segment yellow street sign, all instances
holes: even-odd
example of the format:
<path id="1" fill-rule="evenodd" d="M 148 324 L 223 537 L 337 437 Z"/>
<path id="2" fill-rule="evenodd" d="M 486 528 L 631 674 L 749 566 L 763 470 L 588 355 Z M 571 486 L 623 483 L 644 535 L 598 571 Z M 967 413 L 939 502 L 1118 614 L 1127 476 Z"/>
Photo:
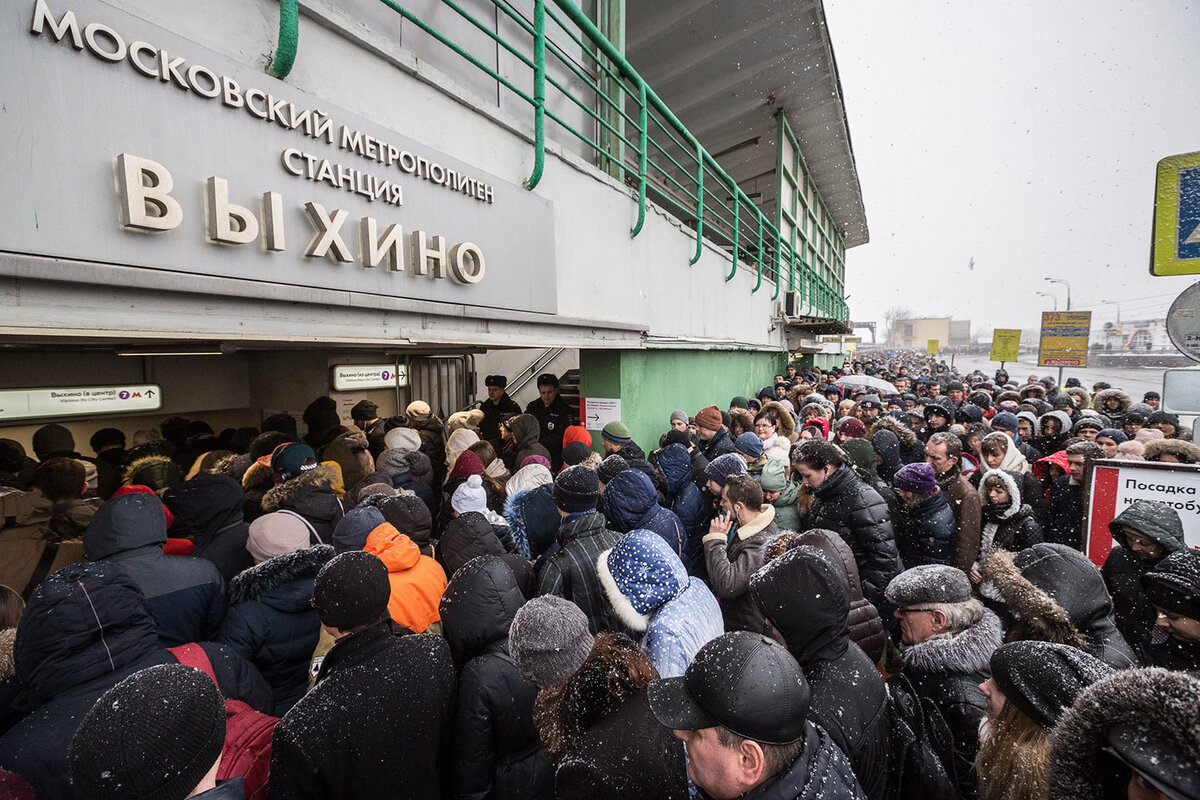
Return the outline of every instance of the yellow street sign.
<path id="1" fill-rule="evenodd" d="M 1018 361 L 1021 329 L 994 329 L 991 349 L 990 360 L 1003 362 Z"/>
<path id="2" fill-rule="evenodd" d="M 1156 276 L 1200 274 L 1200 151 L 1166 158 L 1158 162 L 1154 214 L 1154 229 L 1150 272 Z"/>
<path id="3" fill-rule="evenodd" d="M 1086 367 L 1090 326 L 1091 312 L 1043 312 L 1038 366 Z"/>
<path id="4" fill-rule="evenodd" d="M 927 354 L 934 355 L 938 354 L 939 344 L 939 340 L 935 339 L 928 339 L 927 342 Z"/>

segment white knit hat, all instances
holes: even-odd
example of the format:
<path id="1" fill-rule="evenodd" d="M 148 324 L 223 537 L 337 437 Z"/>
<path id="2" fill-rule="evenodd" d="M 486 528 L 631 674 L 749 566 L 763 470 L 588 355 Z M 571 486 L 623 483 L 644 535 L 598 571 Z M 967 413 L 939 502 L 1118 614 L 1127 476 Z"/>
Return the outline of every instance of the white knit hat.
<path id="1" fill-rule="evenodd" d="M 487 496 L 482 484 L 482 478 L 478 475 L 470 475 L 455 491 L 451 500 L 452 509 L 460 514 L 473 511 L 482 513 L 487 508 Z"/>

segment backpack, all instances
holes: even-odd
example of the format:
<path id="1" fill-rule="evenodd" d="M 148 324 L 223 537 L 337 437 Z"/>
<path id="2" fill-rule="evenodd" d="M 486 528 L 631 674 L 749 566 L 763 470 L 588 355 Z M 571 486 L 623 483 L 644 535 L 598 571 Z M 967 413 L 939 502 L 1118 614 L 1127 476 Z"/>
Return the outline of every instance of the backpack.
<path id="1" fill-rule="evenodd" d="M 225 699 L 226 733 L 216 780 L 225 780 L 239 776 L 244 779 L 245 800 L 264 800 L 267 793 L 267 783 L 270 764 L 272 733 L 279 718 L 259 712 L 243 701 Z M 199 644 L 190 643 L 166 649 L 180 664 L 202 670 L 216 683 L 216 677 L 209 657 Z"/>
<path id="2" fill-rule="evenodd" d="M 890 736 L 893 755 L 891 780 L 892 797 L 898 800 L 927 800 L 932 797 L 941 800 L 956 800 L 960 798 L 955 771 L 953 738 L 948 726 L 933 701 L 918 695 L 907 677 L 898 673 L 884 681 L 888 693 L 891 724 Z"/>

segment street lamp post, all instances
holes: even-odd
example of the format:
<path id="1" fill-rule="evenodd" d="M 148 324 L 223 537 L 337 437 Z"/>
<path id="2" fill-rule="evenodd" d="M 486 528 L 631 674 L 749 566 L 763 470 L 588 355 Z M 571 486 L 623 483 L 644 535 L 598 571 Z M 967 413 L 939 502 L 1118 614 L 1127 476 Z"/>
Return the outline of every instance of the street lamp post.
<path id="1" fill-rule="evenodd" d="M 1057 298 L 1055 294 L 1047 292 L 1036 292 L 1037 296 L 1050 297 L 1053 302 L 1053 310 L 1057 312 Z"/>
<path id="2" fill-rule="evenodd" d="M 1116 308 L 1116 321 L 1118 325 L 1121 324 L 1120 309 L 1120 303 L 1117 301 L 1098 301 L 1102 304 L 1113 304 Z"/>
<path id="3" fill-rule="evenodd" d="M 1063 279 L 1059 279 L 1046 277 L 1043 279 L 1048 282 L 1063 284 L 1066 288 L 1066 311 L 1070 312 L 1071 308 L 1070 286 L 1069 282 Z M 1063 367 L 1058 367 L 1058 386 L 1061 387 L 1063 378 Z"/>

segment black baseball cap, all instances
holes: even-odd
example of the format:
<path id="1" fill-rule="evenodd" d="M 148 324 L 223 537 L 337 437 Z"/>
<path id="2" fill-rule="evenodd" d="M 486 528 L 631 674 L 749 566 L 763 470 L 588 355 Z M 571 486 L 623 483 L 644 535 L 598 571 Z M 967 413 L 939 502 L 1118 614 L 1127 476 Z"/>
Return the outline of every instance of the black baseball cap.
<path id="1" fill-rule="evenodd" d="M 703 646 L 683 676 L 652 681 L 647 689 L 650 708 L 659 723 L 673 730 L 696 730 L 721 726 L 740 736 L 767 744 L 782 745 L 793 743 L 805 735 L 811 692 L 798 664 L 783 645 L 761 634 L 740 631 L 725 634 Z"/>

